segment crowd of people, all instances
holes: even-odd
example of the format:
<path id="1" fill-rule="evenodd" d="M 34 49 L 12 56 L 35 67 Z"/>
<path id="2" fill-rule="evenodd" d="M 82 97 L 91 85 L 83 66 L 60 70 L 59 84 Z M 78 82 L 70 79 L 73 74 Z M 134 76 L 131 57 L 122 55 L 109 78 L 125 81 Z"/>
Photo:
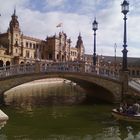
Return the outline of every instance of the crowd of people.
<path id="1" fill-rule="evenodd" d="M 129 115 L 135 115 L 140 113 L 140 105 L 136 100 L 132 105 L 128 105 L 124 100 L 124 102 L 120 104 L 119 111 L 119 112 L 128 114 Z"/>

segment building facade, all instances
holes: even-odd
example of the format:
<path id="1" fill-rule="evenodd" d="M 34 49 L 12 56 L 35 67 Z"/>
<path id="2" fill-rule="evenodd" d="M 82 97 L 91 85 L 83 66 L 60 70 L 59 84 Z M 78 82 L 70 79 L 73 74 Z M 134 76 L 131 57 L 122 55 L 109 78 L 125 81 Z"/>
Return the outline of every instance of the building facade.
<path id="1" fill-rule="evenodd" d="M 118 73 L 122 70 L 122 57 L 110 56 L 97 55 L 96 63 L 97 71 L 98 69 L 99 68 L 104 69 L 106 72 L 107 75 L 109 71 L 110 71 Z M 129 73 L 131 77 L 140 77 L 140 58 L 138 58 L 128 57 L 128 67 Z M 91 55 L 85 54 L 85 61 L 88 65 L 92 65 L 93 63 L 93 55 Z M 87 72 L 88 70 L 90 68 L 87 68 Z"/>
<path id="2" fill-rule="evenodd" d="M 14 10 L 14 12 L 12 16 L 11 15 L 11 20 L 9 24 L 9 27 L 6 33 L 4 33 L 0 34 L 0 67 L 5 66 L 20 64 L 35 63 L 35 61 L 48 62 L 56 62 L 75 61 L 83 61 L 84 59 L 84 47 L 81 35 L 79 34 L 76 46 L 72 47 L 71 43 L 71 39 L 67 37 L 67 36 L 64 32 L 60 32 L 59 35 L 56 35 L 48 37 L 44 40 L 39 39 L 31 37 L 25 35 L 21 32 L 20 25 L 18 20 L 18 16 L 16 14 L 16 10 Z"/>

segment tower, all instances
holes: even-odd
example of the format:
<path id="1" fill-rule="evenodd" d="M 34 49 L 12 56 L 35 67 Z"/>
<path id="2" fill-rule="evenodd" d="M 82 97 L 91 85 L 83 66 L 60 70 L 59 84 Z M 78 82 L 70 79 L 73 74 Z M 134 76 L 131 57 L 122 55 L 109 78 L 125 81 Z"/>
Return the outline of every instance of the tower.
<path id="1" fill-rule="evenodd" d="M 14 9 L 14 12 L 12 16 L 10 17 L 12 18 L 9 24 L 8 35 L 9 33 L 9 54 L 13 55 L 14 56 L 20 56 L 21 52 L 21 33 L 19 24 L 18 20 L 18 16 L 16 14 L 16 9 Z"/>
<path id="2" fill-rule="evenodd" d="M 77 60 L 79 61 L 83 61 L 84 59 L 85 48 L 84 47 L 82 38 L 80 32 L 79 34 L 76 46 L 78 52 L 78 56 Z"/>
<path id="3" fill-rule="evenodd" d="M 12 33 L 16 31 L 16 32 L 20 32 L 19 24 L 18 20 L 18 16 L 16 14 L 16 9 L 14 9 L 14 12 L 12 16 L 10 17 L 12 18 L 9 25 L 10 29 L 11 34 Z"/>

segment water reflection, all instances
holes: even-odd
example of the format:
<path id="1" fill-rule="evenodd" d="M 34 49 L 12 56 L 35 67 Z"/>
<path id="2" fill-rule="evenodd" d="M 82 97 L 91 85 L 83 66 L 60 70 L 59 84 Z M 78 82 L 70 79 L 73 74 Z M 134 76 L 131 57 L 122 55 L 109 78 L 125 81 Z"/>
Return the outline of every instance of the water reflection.
<path id="1" fill-rule="evenodd" d="M 112 127 L 103 128 L 101 132 L 101 133 L 96 134 L 94 137 L 95 140 L 121 140 L 120 136 L 120 132 L 119 127 L 115 126 L 110 126 Z"/>
<path id="2" fill-rule="evenodd" d="M 90 135 L 90 134 L 78 136 L 79 135 L 54 135 L 56 134 L 44 137 L 41 137 L 36 140 L 41 140 L 39 139 L 44 140 L 140 140 L 140 136 L 139 132 L 136 136 L 131 135 L 133 134 L 128 133 L 128 137 L 126 138 L 121 138 L 118 136 L 112 136 L 112 137 L 104 135 L 100 136 L 100 135 L 93 136 L 95 135 Z M 32 139 L 32 138 L 26 135 L 21 135 L 19 136 L 14 136 L 14 140 L 28 140 L 28 139 L 30 140 L 34 140 L 35 138 Z M 6 138 L 8 137 L 4 135 L 0 135 L 0 140 L 9 140 Z"/>
<path id="3" fill-rule="evenodd" d="M 0 129 L 2 129 L 5 125 L 7 122 L 5 121 L 1 121 L 0 124 Z"/>
<path id="4" fill-rule="evenodd" d="M 46 140 L 93 140 L 93 136 L 89 135 L 81 136 L 73 136 L 59 135 L 53 135 L 49 136 Z"/>
<path id="5" fill-rule="evenodd" d="M 0 134 L 7 140 L 13 140 L 11 139 L 18 140 L 54 140 L 140 140 L 140 126 L 136 124 L 131 125 L 131 124 L 115 121 L 114 122 L 114 118 L 111 118 L 110 115 L 111 106 L 99 105 L 93 105 L 83 106 L 85 105 L 79 106 L 51 106 L 46 107 L 32 108 L 32 111 L 26 111 L 22 109 L 14 109 L 8 108 L 10 109 L 3 110 L 7 112 L 10 117 L 10 119 L 7 124 L 2 130 Z M 1 140 L 1 136 L 0 139 Z"/>
<path id="6" fill-rule="evenodd" d="M 126 140 L 140 140 L 140 132 L 137 132 L 136 134 L 136 130 L 134 130 L 132 126 L 128 126 L 126 127 L 128 132 L 127 135 L 127 137 L 123 139 Z"/>
<path id="7" fill-rule="evenodd" d="M 113 126 L 105 128 L 104 128 L 102 132 L 97 134 L 98 135 L 96 135 L 91 139 L 100 140 L 140 140 L 140 132 L 136 132 L 138 133 L 134 132 L 137 134 L 133 134 L 133 128 L 131 126 L 125 127 L 123 128 L 124 130 L 122 131 L 119 126 Z M 127 136 L 124 135 L 125 131 L 126 131 Z M 130 127 L 131 127 L 131 131 L 130 128 Z"/>
<path id="8" fill-rule="evenodd" d="M 0 140 L 7 140 L 7 136 L 6 136 L 2 134 L 0 136 Z"/>
<path id="9" fill-rule="evenodd" d="M 0 140 L 140 140 L 140 124 L 132 124 L 121 122 L 115 121 L 113 117 L 111 117 L 111 111 L 113 107 L 112 105 L 101 104 L 83 105 L 74 105 L 80 103 L 84 101 L 86 97 L 83 89 L 77 85 L 72 85 L 68 83 L 63 83 L 63 79 L 53 82 L 55 79 L 48 81 L 42 80 L 36 81 L 21 85 L 17 87 L 12 89 L 5 93 L 5 101 L 7 105 L 11 106 L 7 108 L 3 108 L 3 110 L 10 118 L 5 126 L 3 124 L 0 128 L 5 127 L 0 130 Z M 73 106 L 64 106 L 68 104 Z M 41 106 L 43 105 L 52 105 L 50 106 Z"/>
<path id="10" fill-rule="evenodd" d="M 5 126 L 7 122 L 5 121 L 1 121 L 0 124 L 0 130 Z M 7 140 L 7 136 L 3 134 L 0 134 L 0 140 Z"/>
<path id="11" fill-rule="evenodd" d="M 19 106 L 25 108 L 26 106 L 29 111 L 30 111 L 33 105 L 55 105 L 62 104 L 67 105 L 78 104 L 85 100 L 86 97 L 85 92 L 80 86 L 73 84 L 68 83 L 64 83 L 64 79 L 59 78 L 55 79 L 51 78 L 52 79 L 46 79 L 38 80 L 28 83 L 18 86 L 4 93 L 5 97 L 5 101 L 6 105 Z"/>

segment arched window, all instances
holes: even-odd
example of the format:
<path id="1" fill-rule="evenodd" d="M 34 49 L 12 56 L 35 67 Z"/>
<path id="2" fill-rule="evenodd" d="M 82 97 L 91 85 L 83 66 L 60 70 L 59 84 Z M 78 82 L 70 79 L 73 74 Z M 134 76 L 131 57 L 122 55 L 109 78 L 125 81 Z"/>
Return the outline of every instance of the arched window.
<path id="1" fill-rule="evenodd" d="M 52 60 L 52 54 L 50 52 L 49 56 L 49 60 Z"/>
<path id="2" fill-rule="evenodd" d="M 26 46 L 28 49 L 28 42 L 26 42 Z"/>
<path id="3" fill-rule="evenodd" d="M 30 48 L 32 48 L 32 43 L 30 43 Z"/>
<path id="4" fill-rule="evenodd" d="M 10 66 L 10 62 L 8 61 L 6 61 L 6 66 Z"/>
<path id="5" fill-rule="evenodd" d="M 59 60 L 59 55 L 57 53 L 57 60 Z"/>
<path id="6" fill-rule="evenodd" d="M 135 72 L 136 71 L 132 70 L 132 76 L 135 76 Z"/>
<path id="7" fill-rule="evenodd" d="M 10 62 L 8 61 L 6 61 L 6 68 L 7 70 L 10 69 Z"/>
<path id="8" fill-rule="evenodd" d="M 138 69 L 137 71 L 137 76 L 139 76 L 140 75 L 140 71 Z"/>
<path id="9" fill-rule="evenodd" d="M 3 67 L 3 62 L 4 61 L 0 60 L 0 67 Z"/>
<path id="10" fill-rule="evenodd" d="M 22 62 L 21 60 L 20 64 L 24 64 L 23 60 Z"/>
<path id="11" fill-rule="evenodd" d="M 62 61 L 64 61 L 64 55 L 62 55 Z"/>

